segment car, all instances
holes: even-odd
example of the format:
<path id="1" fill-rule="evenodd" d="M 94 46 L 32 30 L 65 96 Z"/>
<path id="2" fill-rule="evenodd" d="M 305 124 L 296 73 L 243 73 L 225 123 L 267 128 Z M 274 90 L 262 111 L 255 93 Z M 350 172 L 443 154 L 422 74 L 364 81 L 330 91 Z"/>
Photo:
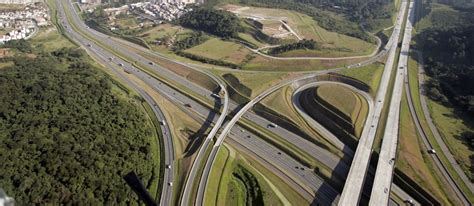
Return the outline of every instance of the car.
<path id="1" fill-rule="evenodd" d="M 109 57 L 109 60 L 112 61 L 113 59 L 113 57 Z"/>
<path id="2" fill-rule="evenodd" d="M 166 122 L 164 121 L 160 121 L 160 123 L 162 126 L 166 126 Z"/>
<path id="3" fill-rule="evenodd" d="M 91 47 L 91 44 L 87 44 L 88 47 Z"/>
<path id="4" fill-rule="evenodd" d="M 436 151 L 434 149 L 430 149 L 429 148 L 428 153 L 432 154 L 436 154 Z"/>
<path id="5" fill-rule="evenodd" d="M 413 205 L 414 203 L 415 202 L 411 199 L 408 199 L 404 201 L 406 203 L 410 205 Z"/>
<path id="6" fill-rule="evenodd" d="M 169 186 L 173 186 L 173 182 L 169 182 L 168 184 Z"/>
<path id="7" fill-rule="evenodd" d="M 212 93 L 211 96 L 215 98 L 220 98 L 220 96 L 218 94 L 214 93 Z"/>
<path id="8" fill-rule="evenodd" d="M 166 167 L 167 169 L 171 169 L 171 165 L 169 163 Z"/>
<path id="9" fill-rule="evenodd" d="M 275 128 L 278 126 L 276 124 L 272 123 L 271 123 L 267 125 L 267 128 Z"/>
<path id="10" fill-rule="evenodd" d="M 149 62 L 150 65 L 153 65 L 153 62 Z"/>
<path id="11" fill-rule="evenodd" d="M 123 64 L 121 63 L 117 64 L 121 67 L 123 67 Z"/>
<path id="12" fill-rule="evenodd" d="M 192 108 L 192 106 L 190 104 L 186 103 L 183 105 L 186 107 Z"/>

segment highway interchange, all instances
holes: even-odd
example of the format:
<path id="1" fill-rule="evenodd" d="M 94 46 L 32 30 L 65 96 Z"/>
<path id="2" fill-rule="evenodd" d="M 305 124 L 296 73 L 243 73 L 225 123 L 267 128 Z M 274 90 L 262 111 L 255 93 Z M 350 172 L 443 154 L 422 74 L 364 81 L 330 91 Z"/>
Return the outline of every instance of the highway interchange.
<path id="1" fill-rule="evenodd" d="M 135 45 L 125 43 L 91 29 L 84 24 L 76 12 L 70 1 L 63 1 L 57 0 L 60 21 L 68 36 L 86 49 L 90 55 L 106 67 L 110 69 L 143 97 L 153 110 L 158 120 L 166 122 L 165 117 L 154 100 L 127 76 L 134 75 L 170 101 L 176 104 L 185 112 L 203 124 L 208 124 L 213 126 L 210 133 L 204 139 L 203 144 L 198 151 L 181 194 L 170 184 L 175 180 L 173 139 L 168 124 L 161 124 L 160 128 L 163 135 L 164 152 L 166 169 L 164 170 L 162 192 L 160 205 L 170 205 L 173 200 L 173 195 L 179 195 L 181 205 L 188 205 L 194 199 L 194 205 L 203 205 L 206 185 L 215 157 L 224 141 L 242 151 L 246 151 L 269 170 L 285 179 L 291 187 L 309 201 L 323 205 L 356 205 L 360 198 L 360 194 L 364 192 L 369 195 L 362 187 L 365 177 L 374 175 L 369 173 L 368 159 L 371 152 L 373 140 L 388 86 L 383 86 L 385 82 L 389 82 L 391 68 L 385 67 L 381 85 L 374 102 L 364 93 L 353 87 L 346 85 L 351 89 L 364 95 L 374 108 L 370 110 L 362 137 L 369 138 L 358 145 L 351 167 L 348 161 L 317 145 L 282 127 L 268 128 L 270 132 L 283 138 L 311 156 L 342 177 L 349 174 L 348 181 L 353 181 L 350 174 L 353 169 L 364 176 L 353 178 L 360 183 L 346 184 L 342 194 L 327 183 L 311 169 L 277 147 L 266 141 L 240 124 L 239 120 L 243 118 L 252 122 L 264 129 L 272 122 L 251 111 L 254 105 L 275 91 L 285 86 L 294 84 L 304 88 L 313 87 L 325 82 L 314 82 L 317 77 L 342 68 L 318 72 L 283 81 L 262 93 L 243 106 L 229 99 L 227 89 L 220 79 L 204 72 L 206 76 L 220 86 L 220 99 L 213 96 L 215 91 L 211 91 L 179 75 L 168 69 L 153 63 L 130 48 L 142 51 L 145 49 Z M 403 20 L 404 12 L 400 12 L 394 31 L 387 45 L 382 51 L 368 60 L 348 67 L 353 69 L 373 62 L 388 53 L 387 65 L 392 65 L 394 61 L 396 48 Z M 354 156 L 354 152 L 341 143 L 338 138 L 326 131 L 324 136 L 338 148 L 350 157 Z M 345 198 L 344 193 L 347 185 L 355 185 L 355 193 L 347 198 L 348 204 L 341 204 L 339 198 Z M 411 198 L 394 184 L 392 192 L 406 199 Z M 196 94 L 200 97 L 191 97 L 178 89 L 182 87 L 175 85 L 183 86 Z M 191 197 L 193 185 L 198 181 L 198 188 L 196 197 Z M 196 99 L 214 102 L 214 108 L 210 108 Z M 225 120 L 228 111 L 238 111 L 231 119 Z M 388 195 L 377 203 L 391 204 L 397 204 L 392 201 L 388 202 Z M 157 53 L 148 50 L 144 51 L 158 58 L 166 58 Z M 194 70 L 200 70 L 173 60 L 166 59 Z M 203 174 L 198 174 L 198 167 L 204 163 L 204 170 Z M 361 158 L 360 168 L 354 167 L 354 161 Z M 358 155 L 359 150 L 363 146 L 367 148 L 363 155 Z M 210 155 L 206 158 L 205 153 L 212 146 Z M 403 2 L 400 11 L 404 11 L 407 3 Z M 143 71 L 142 66 L 153 71 Z M 64 9 L 68 10 L 68 15 L 64 14 Z M 312 124 L 318 129 L 317 123 Z M 390 189 L 391 180 L 387 185 Z"/>

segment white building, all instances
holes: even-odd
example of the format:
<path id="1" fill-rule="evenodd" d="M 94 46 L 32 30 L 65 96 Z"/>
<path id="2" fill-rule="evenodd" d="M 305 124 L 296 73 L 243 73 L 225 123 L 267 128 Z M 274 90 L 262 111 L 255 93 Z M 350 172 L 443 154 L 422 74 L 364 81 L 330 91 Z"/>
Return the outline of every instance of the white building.
<path id="1" fill-rule="evenodd" d="M 40 0 L 0 0 L 0 3 L 3 4 L 26 4 L 31 3 L 40 2 Z"/>

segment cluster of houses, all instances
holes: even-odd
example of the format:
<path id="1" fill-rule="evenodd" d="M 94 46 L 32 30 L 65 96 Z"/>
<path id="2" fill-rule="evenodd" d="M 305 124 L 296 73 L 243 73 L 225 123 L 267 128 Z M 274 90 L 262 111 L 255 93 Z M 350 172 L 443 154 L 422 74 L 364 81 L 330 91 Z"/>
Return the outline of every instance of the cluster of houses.
<path id="1" fill-rule="evenodd" d="M 178 1 L 155 3 L 150 2 L 146 2 L 131 4 L 130 8 L 150 17 L 154 19 L 160 20 L 171 21 L 177 18 L 186 13 L 189 9 L 186 8 L 186 5 L 190 3 L 194 3 L 194 0 L 184 0 L 182 1 Z"/>
<path id="2" fill-rule="evenodd" d="M 15 40 L 27 38 L 37 30 L 37 27 L 40 27 L 49 25 L 49 14 L 47 8 L 42 4 L 30 4 L 25 6 L 23 10 L 0 12 L 0 30 L 9 31 L 0 37 L 0 43 L 4 43 L 11 40 Z"/>

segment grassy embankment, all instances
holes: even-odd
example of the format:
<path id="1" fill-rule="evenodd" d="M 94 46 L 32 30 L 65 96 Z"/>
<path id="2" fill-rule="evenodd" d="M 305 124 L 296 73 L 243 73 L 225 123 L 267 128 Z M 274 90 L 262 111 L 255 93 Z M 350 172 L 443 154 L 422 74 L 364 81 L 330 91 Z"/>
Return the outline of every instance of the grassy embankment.
<path id="1" fill-rule="evenodd" d="M 359 80 L 370 86 L 371 90 L 371 95 L 374 97 L 378 89 L 383 72 L 383 71 L 385 64 L 383 63 L 377 62 L 360 68 L 350 69 L 345 69 L 340 72 L 339 73 L 343 75 L 351 77 Z"/>
<path id="2" fill-rule="evenodd" d="M 469 149 L 465 140 L 459 137 L 461 133 L 474 131 L 474 122 L 470 116 L 456 112 L 454 108 L 446 106 L 427 98 L 428 107 L 431 116 L 437 129 L 451 153 L 468 177 L 472 179 L 473 177 L 471 162 L 473 151 Z M 432 10 L 426 9 L 428 5 L 422 4 L 417 11 L 421 17 L 415 26 L 415 33 L 421 33 L 425 30 L 432 28 L 445 28 L 455 26 L 463 21 L 463 13 L 446 5 L 434 3 L 430 5 Z M 441 151 L 439 146 L 428 126 L 427 120 L 422 116 L 423 112 L 420 101 L 420 95 L 418 89 L 418 78 L 417 73 L 418 63 L 417 56 L 413 53 L 409 62 L 410 86 L 412 89 L 412 94 L 416 111 L 419 116 L 422 126 L 426 132 L 430 142 L 436 151 Z M 447 159 L 444 153 L 440 152 L 437 154 L 455 180 L 461 187 L 465 194 L 469 197 L 470 201 L 474 201 L 474 194 L 472 194 L 465 184 L 457 174 Z M 430 79 L 425 74 L 425 81 Z"/>
<path id="3" fill-rule="evenodd" d="M 331 112 L 342 118 L 345 119 L 353 125 L 354 131 L 348 131 L 354 134 L 355 137 L 360 137 L 365 121 L 368 111 L 368 104 L 364 97 L 342 86 L 336 85 L 320 85 L 316 90 L 316 95 L 320 98 L 315 98 L 315 100 L 324 101 L 323 105 L 330 106 L 332 107 L 327 107 L 327 109 L 332 110 L 337 110 Z"/>
<path id="4" fill-rule="evenodd" d="M 254 201 L 260 195 L 265 205 L 285 205 L 292 204 L 303 205 L 308 203 L 281 179 L 269 171 L 257 162 L 248 156 L 244 156 L 233 148 L 226 144 L 218 153 L 215 164 L 211 172 L 212 179 L 209 179 L 209 182 L 205 197 L 205 205 L 245 205 L 250 196 Z M 246 178 L 242 178 L 241 174 L 245 174 Z M 255 195 L 250 195 L 249 192 L 253 193 Z M 253 182 L 253 186 L 249 183 Z"/>
<path id="5" fill-rule="evenodd" d="M 448 198 L 456 194 L 447 194 L 442 186 L 444 182 L 439 179 L 439 173 L 435 173 L 436 169 L 433 167 L 436 167 L 426 151 L 425 147 L 419 137 L 412 119 L 408 106 L 407 100 L 405 95 L 403 94 L 400 117 L 400 128 L 399 149 L 397 156 L 396 167 L 402 171 L 414 181 L 433 195 L 446 206 L 449 203 Z"/>

